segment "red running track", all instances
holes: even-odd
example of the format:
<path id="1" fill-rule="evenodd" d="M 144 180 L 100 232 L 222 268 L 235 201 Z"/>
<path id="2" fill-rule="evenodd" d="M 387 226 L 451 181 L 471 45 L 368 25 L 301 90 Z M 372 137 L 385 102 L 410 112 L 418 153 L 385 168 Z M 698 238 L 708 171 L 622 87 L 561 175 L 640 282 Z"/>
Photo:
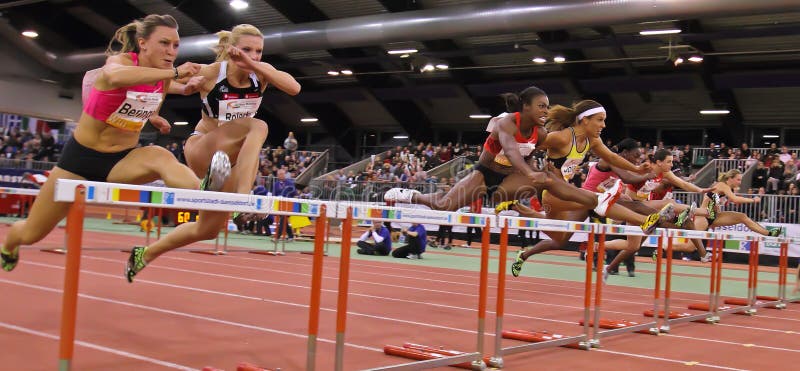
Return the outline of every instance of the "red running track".
<path id="1" fill-rule="evenodd" d="M 132 286 L 121 276 L 126 255 L 116 252 L 88 251 L 82 262 L 74 370 L 128 369 L 199 369 L 207 365 L 230 370 L 240 361 L 289 370 L 304 370 L 311 256 L 294 254 L 283 257 L 258 256 L 241 253 L 213 256 L 176 252 L 166 255 L 143 271 Z M 414 342 L 468 351 L 474 350 L 478 283 L 476 272 L 393 263 L 391 258 L 352 261 L 345 369 L 352 370 L 402 363 L 406 360 L 383 355 L 382 345 Z M 559 348 L 505 357 L 506 370 L 527 370 L 542 364 L 548 369 L 673 369 L 681 367 L 754 370 L 788 366 L 800 353 L 800 305 L 784 311 L 761 309 L 756 317 L 728 316 L 719 325 L 687 324 L 673 326 L 671 335 L 657 336 L 628 334 L 602 339 L 602 349 L 589 352 Z M 20 266 L 13 273 L 0 275 L 3 298 L 0 320 L 0 340 L 4 346 L 4 367 L 15 370 L 53 369 L 56 364 L 64 256 L 24 250 Z M 574 323 L 582 317 L 582 285 L 572 282 L 522 277 L 508 280 L 505 328 L 544 329 L 573 336 L 582 329 Z M 333 369 L 338 258 L 325 258 L 317 365 L 320 370 Z M 604 289 L 604 318 L 642 320 L 641 311 L 651 306 L 651 290 L 609 286 Z M 85 239 L 97 246 L 127 245 L 125 239 L 138 243 L 137 237 L 90 232 Z M 705 299 L 705 295 L 679 294 L 676 303 Z M 494 335 L 485 337 L 485 349 L 492 349 Z M 57 236 L 48 238 L 50 245 L 64 241 Z M 494 295 L 490 294 L 488 310 L 493 311 Z M 491 312 L 486 329 L 494 329 Z M 504 347 L 522 343 L 504 340 Z"/>

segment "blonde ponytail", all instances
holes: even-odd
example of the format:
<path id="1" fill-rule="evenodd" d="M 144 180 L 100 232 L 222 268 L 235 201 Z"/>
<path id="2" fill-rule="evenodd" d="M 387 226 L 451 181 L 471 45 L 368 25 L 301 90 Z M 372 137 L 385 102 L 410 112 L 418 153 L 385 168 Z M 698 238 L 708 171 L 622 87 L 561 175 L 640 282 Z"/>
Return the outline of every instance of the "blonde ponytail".
<path id="1" fill-rule="evenodd" d="M 215 33 L 218 37 L 218 44 L 212 47 L 212 49 L 216 55 L 216 61 L 221 61 L 229 59 L 228 50 L 229 46 L 237 44 L 240 37 L 245 35 L 263 37 L 263 35 L 257 27 L 247 24 L 241 24 L 236 26 L 230 31 L 222 31 Z"/>
<path id="2" fill-rule="evenodd" d="M 728 180 L 733 178 L 742 173 L 740 170 L 736 169 L 732 169 L 728 171 L 720 174 L 718 178 L 719 183 L 720 182 L 727 182 Z"/>

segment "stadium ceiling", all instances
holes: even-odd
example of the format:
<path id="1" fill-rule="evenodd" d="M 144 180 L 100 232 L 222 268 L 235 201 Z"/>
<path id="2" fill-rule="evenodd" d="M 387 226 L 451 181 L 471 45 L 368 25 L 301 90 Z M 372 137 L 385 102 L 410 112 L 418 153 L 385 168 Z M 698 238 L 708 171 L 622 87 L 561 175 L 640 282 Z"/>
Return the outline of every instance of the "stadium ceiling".
<path id="1" fill-rule="evenodd" d="M 705 4 L 695 12 L 664 8 L 662 12 L 631 19 L 602 8 L 624 4 L 636 15 L 637 6 L 681 2 L 650 0 L 614 2 L 578 1 L 336 0 L 249 0 L 247 9 L 235 10 L 227 0 L 190 1 L 186 0 L 55 0 L 47 1 L 11 1 L 1 5 L 0 34 L 44 65 L 55 55 L 61 55 L 60 67 L 97 63 L 97 53 L 103 49 L 117 27 L 149 13 L 172 14 L 178 20 L 186 54 L 195 62 L 212 62 L 211 52 L 205 52 L 211 33 L 247 22 L 264 30 L 267 41 L 264 60 L 298 78 L 304 91 L 294 98 L 270 90 L 259 115 L 270 124 L 272 139 L 282 138 L 289 130 L 328 133 L 351 152 L 363 132 L 407 133 L 414 139 L 430 140 L 431 130 L 483 131 L 486 120 L 470 119 L 473 114 L 497 114 L 505 110 L 497 94 L 518 91 L 533 84 L 549 92 L 551 103 L 567 104 L 582 98 L 596 99 L 608 107 L 610 135 L 621 135 L 627 127 L 721 127 L 730 132 L 730 143 L 743 140 L 747 127 L 800 127 L 800 105 L 796 99 L 800 80 L 800 3 L 796 1 L 687 1 L 683 4 Z M 200 113 L 197 97 L 167 99 L 167 109 L 182 120 L 196 122 Z M 56 81 L 77 86 L 81 74 L 51 65 Z M 512 9 L 532 12 L 526 28 L 508 15 Z M 729 115 L 705 116 L 698 111 L 713 108 L 729 109 Z M 40 35 L 33 41 L 22 38 L 21 31 L 33 29 Z M 670 34 L 641 35 L 646 30 L 677 30 Z M 400 31 L 415 29 L 406 40 L 388 25 Z M 689 61 L 692 56 L 702 56 L 702 63 Z M 369 28 L 379 24 L 387 28 L 376 31 Z M 316 122 L 301 122 L 306 117 L 318 118 Z"/>

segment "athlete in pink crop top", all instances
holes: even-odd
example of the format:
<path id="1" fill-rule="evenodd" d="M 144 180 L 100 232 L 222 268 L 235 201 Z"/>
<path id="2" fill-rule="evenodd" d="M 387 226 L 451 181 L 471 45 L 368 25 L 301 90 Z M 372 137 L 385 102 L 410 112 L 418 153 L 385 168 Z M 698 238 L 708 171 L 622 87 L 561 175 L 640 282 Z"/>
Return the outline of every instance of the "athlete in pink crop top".
<path id="1" fill-rule="evenodd" d="M 157 118 L 158 106 L 154 101 L 163 99 L 163 91 L 170 91 L 170 81 L 175 77 L 189 77 L 199 72 L 199 65 L 188 62 L 177 68 L 173 68 L 179 41 L 176 21 L 170 16 L 150 15 L 123 27 L 115 35 L 115 40 L 123 45 L 119 52 L 112 50 L 104 66 L 96 73 L 85 111 L 81 116 L 73 135 L 65 145 L 58 163 L 41 189 L 26 220 L 17 222 L 11 227 L 0 250 L 3 270 L 12 271 L 18 260 L 18 247 L 22 244 L 31 245 L 42 239 L 66 216 L 70 204 L 53 202 L 53 190 L 58 179 L 76 179 L 120 183 L 141 184 L 161 179 L 170 187 L 192 189 L 199 189 L 200 181 L 189 168 L 179 163 L 173 154 L 159 145 L 136 148 L 139 138 L 139 130 L 147 119 L 169 126 L 164 119 Z M 221 165 L 211 176 L 214 184 L 222 184 L 230 171 Z"/>

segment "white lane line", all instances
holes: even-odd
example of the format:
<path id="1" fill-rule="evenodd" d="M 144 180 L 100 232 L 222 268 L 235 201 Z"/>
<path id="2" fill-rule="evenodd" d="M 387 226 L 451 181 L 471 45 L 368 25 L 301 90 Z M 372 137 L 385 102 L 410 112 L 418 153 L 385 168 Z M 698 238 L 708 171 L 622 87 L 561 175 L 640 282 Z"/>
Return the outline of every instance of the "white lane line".
<path id="1" fill-rule="evenodd" d="M 713 339 L 701 338 L 694 336 L 684 336 L 680 335 L 666 334 L 666 336 L 687 339 L 724 344 L 731 345 L 736 345 L 746 347 L 750 347 L 783 351 L 791 352 L 800 353 L 800 349 L 793 349 L 753 344 L 728 341 Z"/>
<path id="2" fill-rule="evenodd" d="M 604 349 L 593 349 L 592 351 L 607 353 L 626 356 L 645 359 L 654 360 L 664 361 L 666 362 L 677 363 L 688 366 L 699 366 L 725 370 L 738 371 L 746 371 L 748 370 L 715 365 L 708 364 L 699 362 L 678 360 L 652 356 L 608 350 Z"/>
<path id="3" fill-rule="evenodd" d="M 144 305 L 90 295 L 86 294 L 78 294 L 80 298 L 120 305 L 134 308 L 157 312 L 220 324 L 264 332 L 306 339 L 308 335 L 302 334 L 298 334 L 280 330 L 219 319 L 211 317 L 193 314 L 156 307 Z M 13 285 L 55 293 L 62 294 L 63 290 L 37 285 L 7 280 L 0 278 L 0 282 Z M 383 353 L 383 349 L 349 343 L 345 343 L 345 345 L 355 348 Z M 335 344 L 334 340 L 322 338 L 316 338 L 319 342 Z"/>
<path id="4" fill-rule="evenodd" d="M 198 370 L 194 368 L 156 359 L 149 357 L 137 354 L 84 341 L 76 340 L 74 344 L 92 349 L 138 360 L 178 370 L 191 371 Z M 0 322 L 0 327 L 49 339 L 58 341 L 59 337 L 58 336 L 28 328 L 11 324 L 4 322 Z"/>

